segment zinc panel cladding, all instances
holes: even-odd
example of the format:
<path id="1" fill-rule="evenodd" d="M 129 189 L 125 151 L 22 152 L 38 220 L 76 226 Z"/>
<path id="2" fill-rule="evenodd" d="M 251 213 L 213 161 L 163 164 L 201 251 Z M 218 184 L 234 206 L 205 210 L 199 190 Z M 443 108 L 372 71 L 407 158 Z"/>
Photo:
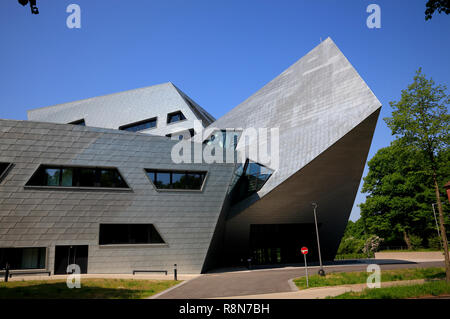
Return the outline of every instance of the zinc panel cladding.
<path id="1" fill-rule="evenodd" d="M 140 132 L 162 136 L 194 127 L 194 120 L 203 120 L 203 127 L 211 123 L 205 119 L 214 120 L 212 116 L 195 103 L 188 104 L 186 100 L 187 96 L 173 84 L 169 82 L 162 84 L 126 91 L 57 105 L 34 109 L 28 111 L 28 119 L 34 121 L 61 123 L 69 123 L 83 118 L 87 126 L 116 129 L 122 126 L 157 117 L 157 126 Z M 167 125 L 167 114 L 177 111 L 181 111 L 187 119 Z"/>
<path id="2" fill-rule="evenodd" d="M 136 268 L 173 270 L 173 264 L 178 264 L 180 273 L 200 273 L 222 205 L 234 165 L 220 164 L 173 164 L 171 157 L 171 148 L 176 142 L 163 137 L 121 131 L 60 124 L 25 121 L 0 120 L 0 145 L 4 146 L 0 155 L 0 160 L 16 164 L 0 185 L 0 247 L 48 247 L 47 269 L 53 271 L 55 245 L 89 245 L 88 273 L 130 273 Z M 26 183 L 41 164 L 110 167 L 117 167 L 131 189 L 123 191 L 99 189 L 92 190 L 80 189 L 46 189 L 42 187 L 26 187 Z M 153 223 L 164 240 L 166 245 L 132 245 L 98 246 L 99 223 Z M 167 192 L 155 190 L 144 170 L 154 168 L 197 170 L 207 171 L 208 175 L 203 190 L 195 192 Z"/>
<path id="3" fill-rule="evenodd" d="M 327 258 L 333 258 L 342 235 L 352 207 L 363 171 L 381 105 L 378 100 L 344 55 L 330 38 L 328 38 L 246 100 L 212 124 L 207 128 L 260 128 L 279 128 L 279 166 L 266 165 L 275 171 L 259 192 L 231 207 L 223 227 L 225 233 L 223 241 L 225 259 L 233 260 L 245 259 L 251 250 L 249 229 L 251 224 L 313 223 L 311 211 L 311 202 L 319 202 L 321 230 L 321 243 Z M 238 152 L 245 150 L 246 139 L 241 137 L 237 148 Z M 255 139 L 247 143 L 258 143 Z M 250 160 L 259 161 L 249 155 Z"/>
<path id="4" fill-rule="evenodd" d="M 213 123 L 209 127 L 224 128 L 279 128 L 279 166 L 258 194 L 262 197 L 298 171 L 327 149 L 381 107 L 381 104 L 344 55 L 329 37 L 319 45 L 242 103 Z M 238 149 L 243 147 L 244 138 L 238 143 Z"/>

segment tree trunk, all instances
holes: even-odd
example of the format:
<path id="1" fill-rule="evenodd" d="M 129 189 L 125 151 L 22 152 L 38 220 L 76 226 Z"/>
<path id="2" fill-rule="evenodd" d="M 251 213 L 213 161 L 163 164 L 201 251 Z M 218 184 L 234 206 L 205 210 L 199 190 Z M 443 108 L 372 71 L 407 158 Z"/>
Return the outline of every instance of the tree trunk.
<path id="1" fill-rule="evenodd" d="M 448 246 L 448 241 L 447 239 L 443 213 L 442 206 L 440 198 L 439 189 L 439 187 L 437 181 L 436 174 L 434 171 L 433 175 L 435 190 L 439 213 L 439 218 L 441 234 L 441 238 L 443 243 L 444 251 L 445 262 L 446 274 L 446 280 L 449 284 L 450 282 L 450 262 Z"/>
<path id="2" fill-rule="evenodd" d="M 403 234 L 404 240 L 407 246 L 407 249 L 409 250 L 413 249 L 412 248 L 411 244 L 410 239 L 406 231 L 404 230 L 403 229 Z"/>

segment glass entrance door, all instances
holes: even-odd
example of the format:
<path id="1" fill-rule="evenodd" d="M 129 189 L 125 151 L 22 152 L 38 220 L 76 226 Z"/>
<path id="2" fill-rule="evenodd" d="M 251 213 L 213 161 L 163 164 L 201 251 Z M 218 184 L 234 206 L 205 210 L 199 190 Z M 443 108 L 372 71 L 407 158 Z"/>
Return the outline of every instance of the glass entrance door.
<path id="1" fill-rule="evenodd" d="M 80 268 L 82 274 L 87 273 L 88 253 L 88 245 L 68 245 L 66 246 L 55 246 L 55 265 L 54 274 L 67 274 L 67 266 L 71 264 L 77 264 Z"/>

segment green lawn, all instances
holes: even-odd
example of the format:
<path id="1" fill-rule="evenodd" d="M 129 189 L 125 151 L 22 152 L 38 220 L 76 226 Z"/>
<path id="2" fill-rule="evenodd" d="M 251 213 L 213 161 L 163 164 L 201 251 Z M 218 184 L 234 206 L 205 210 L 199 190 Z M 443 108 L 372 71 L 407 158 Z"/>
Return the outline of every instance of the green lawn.
<path id="1" fill-rule="evenodd" d="M 381 270 L 381 282 L 404 280 L 423 279 L 438 279 L 445 278 L 445 268 L 412 268 L 410 269 L 386 270 Z M 370 273 L 365 272 L 329 273 L 324 276 L 315 275 L 309 276 L 309 287 L 318 287 L 365 283 Z M 306 277 L 294 278 L 294 282 L 299 289 L 306 289 Z"/>
<path id="2" fill-rule="evenodd" d="M 122 279 L 85 279 L 81 278 L 81 288 L 68 289 L 65 280 L 52 280 L 20 281 L 0 282 L 0 299 L 24 298 L 63 299 L 139 299 L 151 296 L 180 283 L 180 281 L 168 280 L 144 280 Z"/>
<path id="3" fill-rule="evenodd" d="M 383 288 L 365 289 L 360 292 L 349 292 L 333 297 L 327 297 L 327 299 L 402 299 L 429 296 L 450 295 L 450 285 L 444 279 L 439 281 L 435 281 L 412 285 L 404 286 L 395 286 Z"/>

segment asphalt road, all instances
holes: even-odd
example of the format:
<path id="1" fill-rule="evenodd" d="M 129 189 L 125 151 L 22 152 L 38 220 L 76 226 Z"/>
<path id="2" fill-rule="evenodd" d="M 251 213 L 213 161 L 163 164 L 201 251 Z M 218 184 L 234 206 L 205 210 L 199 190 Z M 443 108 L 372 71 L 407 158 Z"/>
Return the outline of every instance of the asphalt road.
<path id="1" fill-rule="evenodd" d="M 258 270 L 216 273 L 209 273 L 191 280 L 182 285 L 159 296 L 156 298 L 163 299 L 193 299 L 251 295 L 293 291 L 294 290 L 289 283 L 290 279 L 300 277 L 305 275 L 305 271 L 303 267 L 289 267 L 282 269 Z M 443 267 L 445 262 L 427 262 L 411 263 L 388 264 L 380 265 L 382 270 L 406 268 L 431 267 Z M 336 272 L 365 271 L 367 268 L 367 264 L 354 264 L 350 265 L 325 266 L 325 272 Z M 317 274 L 318 267 L 308 268 L 310 274 Z"/>

